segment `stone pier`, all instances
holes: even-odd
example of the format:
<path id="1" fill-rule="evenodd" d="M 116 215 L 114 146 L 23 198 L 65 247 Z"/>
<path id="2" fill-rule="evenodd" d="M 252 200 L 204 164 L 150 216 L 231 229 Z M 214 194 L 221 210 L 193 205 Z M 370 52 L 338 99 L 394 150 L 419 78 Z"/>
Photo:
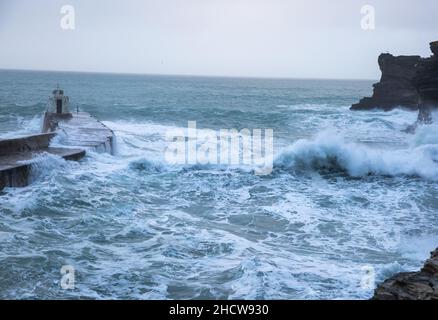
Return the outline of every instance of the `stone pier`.
<path id="1" fill-rule="evenodd" d="M 61 157 L 67 160 L 79 160 L 86 155 L 84 149 L 68 148 L 57 148 L 49 147 L 50 141 L 57 134 L 53 133 L 46 133 L 11 139 L 0 140 L 0 190 L 6 187 L 23 187 L 29 184 L 29 175 L 32 163 L 37 156 L 47 153 Z"/>
<path id="2" fill-rule="evenodd" d="M 84 112 L 71 113 L 69 108 L 70 104 L 69 97 L 64 95 L 64 91 L 59 88 L 53 90 L 52 95 L 49 99 L 44 117 L 42 133 L 13 139 L 0 140 L 0 190 L 6 187 L 22 187 L 29 184 L 29 175 L 32 164 L 37 156 L 46 153 L 56 155 L 67 160 L 79 160 L 86 155 L 86 151 L 105 152 L 111 154 L 115 152 L 114 143 L 114 132 L 89 114 Z M 59 141 L 64 147 L 60 148 L 50 147 L 50 142 L 57 134 Z"/>
<path id="3" fill-rule="evenodd" d="M 62 144 L 82 148 L 99 152 L 105 152 L 110 154 L 114 154 L 114 133 L 101 122 L 96 119 L 89 114 L 84 112 L 80 112 L 76 113 L 63 114 L 47 113 L 45 115 L 43 132 L 58 132 L 63 138 Z"/>

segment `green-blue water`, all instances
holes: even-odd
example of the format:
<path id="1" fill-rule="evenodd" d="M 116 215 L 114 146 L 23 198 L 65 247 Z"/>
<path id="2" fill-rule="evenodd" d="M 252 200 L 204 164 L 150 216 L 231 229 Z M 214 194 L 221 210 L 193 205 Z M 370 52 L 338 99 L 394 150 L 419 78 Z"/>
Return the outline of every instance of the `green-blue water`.
<path id="1" fill-rule="evenodd" d="M 0 71 L 0 138 L 39 132 L 42 113 L 51 90 L 59 83 L 71 100 L 72 107 L 91 113 L 116 132 L 117 155 L 91 153 L 79 163 L 48 157 L 40 158 L 32 170 L 32 185 L 21 189 L 7 188 L 0 194 L 0 298 L 40 298 L 215 299 L 307 299 L 370 298 L 373 289 L 361 286 L 363 267 L 374 267 L 377 282 L 396 272 L 417 269 L 438 244 L 438 130 L 436 125 L 420 127 L 414 136 L 401 131 L 416 120 L 416 113 L 400 110 L 384 113 L 379 111 L 351 112 L 347 107 L 371 92 L 371 81 L 355 81 L 244 79 Z M 185 128 L 194 119 L 200 129 L 273 129 L 275 151 L 274 172 L 267 176 L 257 176 L 246 167 L 202 166 L 169 166 L 163 158 L 166 131 L 175 128 Z M 63 290 L 60 285 L 62 265 L 72 265 L 76 271 L 75 290 Z"/>

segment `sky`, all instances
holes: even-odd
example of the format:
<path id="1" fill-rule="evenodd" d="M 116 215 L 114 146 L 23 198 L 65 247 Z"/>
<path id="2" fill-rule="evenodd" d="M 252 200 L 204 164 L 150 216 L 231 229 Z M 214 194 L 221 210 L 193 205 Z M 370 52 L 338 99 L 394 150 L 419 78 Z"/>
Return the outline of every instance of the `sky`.
<path id="1" fill-rule="evenodd" d="M 376 79 L 381 77 L 376 58 L 381 53 L 430 56 L 429 41 L 438 40 L 438 0 L 201 0 L 0 0 L 0 69 L 11 69 L 77 71 L 98 72 L 194 75 L 257 77 L 353 79 Z M 61 8 L 65 5 L 72 5 L 75 10 L 75 30 L 61 29 Z M 375 9 L 375 30 L 362 30 L 361 23 L 364 16 L 360 9 L 365 5 L 372 5 Z"/>

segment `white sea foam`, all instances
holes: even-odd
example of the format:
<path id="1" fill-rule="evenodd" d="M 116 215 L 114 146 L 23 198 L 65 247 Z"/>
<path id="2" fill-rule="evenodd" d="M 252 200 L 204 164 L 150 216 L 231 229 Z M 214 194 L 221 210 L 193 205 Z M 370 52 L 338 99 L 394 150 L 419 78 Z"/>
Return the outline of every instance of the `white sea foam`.
<path id="1" fill-rule="evenodd" d="M 147 156 L 150 158 L 161 158 L 164 153 L 165 143 L 165 135 L 166 131 L 177 127 L 168 126 L 152 123 L 138 123 L 126 121 L 115 122 L 113 121 L 105 121 L 104 124 L 114 131 L 117 138 L 117 151 L 116 155 L 120 157 L 141 157 Z"/>
<path id="2" fill-rule="evenodd" d="M 430 180 L 438 180 L 438 126 L 433 125 L 429 126 L 420 126 L 414 136 L 403 135 L 408 144 L 407 148 L 393 150 L 378 148 L 373 148 L 365 144 L 350 142 L 352 138 L 346 138 L 346 134 L 334 129 L 321 132 L 313 139 L 300 140 L 280 152 L 277 156 L 274 163 L 274 168 L 299 169 L 317 169 L 324 168 L 342 170 L 354 177 L 359 177 L 368 175 L 409 176 L 418 176 Z M 118 156 L 131 158 L 130 167 L 132 168 L 158 172 L 179 170 L 182 168 L 186 170 L 243 170 L 250 173 L 251 168 L 247 166 L 198 165 L 177 167 L 168 165 L 163 158 L 165 141 L 164 136 L 166 131 L 176 127 L 150 123 L 144 124 L 125 122 L 106 122 L 110 127 L 115 130 L 118 137 Z M 401 128 L 405 123 L 404 117 L 412 115 L 405 111 L 395 111 L 384 116 L 390 118 L 398 123 L 397 129 Z M 392 131 L 403 139 L 402 133 Z"/>
<path id="3" fill-rule="evenodd" d="M 416 130 L 416 133 L 410 138 L 411 146 L 414 147 L 424 145 L 433 145 L 438 146 L 438 124 L 434 123 L 436 124 L 428 125 L 423 125 L 419 126 Z"/>
<path id="4" fill-rule="evenodd" d="M 422 144 L 425 140 L 419 136 L 425 135 L 423 131 L 419 132 L 417 138 L 417 146 L 406 149 L 394 150 L 374 149 L 362 144 L 347 142 L 344 136 L 330 131 L 325 131 L 318 134 L 313 140 L 300 140 L 284 150 L 277 157 L 274 164 L 279 167 L 291 169 L 307 168 L 316 169 L 323 168 L 344 170 L 350 175 L 354 177 L 359 177 L 372 174 L 381 175 L 397 176 L 402 175 L 419 176 L 426 179 L 434 180 L 438 180 L 438 144 Z M 432 140 L 435 139 L 438 132 L 431 133 L 435 128 L 430 127 L 422 130 L 427 130 L 426 139 Z"/>
<path id="5" fill-rule="evenodd" d="M 15 128 L 19 128 L 16 130 L 12 130 L 8 132 L 0 133 L 0 139 L 7 139 L 14 138 L 31 134 L 37 134 L 41 133 L 43 117 L 40 115 L 35 115 L 34 117 L 28 120 L 25 120 L 21 117 L 15 117 L 16 124 Z"/>
<path id="6" fill-rule="evenodd" d="M 437 182 L 432 181 L 437 143 L 436 126 L 420 126 L 414 136 L 401 131 L 416 120 L 417 113 L 402 110 L 350 112 L 347 106 L 317 104 L 321 99 L 307 99 L 297 106 L 269 107 L 290 102 L 274 98 L 262 106 L 258 104 L 269 96 L 263 93 L 264 99 L 233 101 L 236 112 L 209 113 L 211 125 L 231 123 L 246 126 L 273 126 L 276 140 L 280 147 L 291 146 L 278 155 L 273 176 L 257 177 L 246 168 L 214 165 L 170 166 L 163 159 L 166 131 L 175 128 L 170 121 L 181 121 L 173 113 L 177 108 L 151 113 L 149 98 L 134 105 L 120 101 L 119 94 L 99 102 L 99 107 L 118 105 L 117 113 L 108 112 L 105 117 L 117 120 L 105 122 L 116 134 L 119 151 L 115 156 L 87 151 L 87 157 L 78 163 L 42 156 L 34 166 L 35 180 L 27 188 L 6 188 L 0 197 L 0 235 L 4 249 L 0 253 L 3 266 L 1 276 L 6 279 L 19 279 L 14 282 L 3 282 L 0 298 L 45 298 L 136 299 L 252 299 L 355 299 L 372 297 L 372 290 L 361 289 L 362 267 L 375 267 L 377 280 L 382 281 L 396 272 L 418 270 L 437 242 Z M 79 276 L 76 290 L 66 291 L 59 288 L 59 267 L 63 264 L 74 265 Z M 8 130 L 40 131 L 40 121 L 12 115 L 7 123 Z M 192 114 L 201 126 L 206 114 L 197 105 L 182 107 L 182 118 Z M 124 120 L 134 108 L 137 115 L 135 121 Z M 327 127 L 335 128 L 314 138 L 313 134 Z M 64 138 L 60 134 L 52 144 L 62 146 Z M 78 90 L 89 103 L 89 93 Z M 20 274 L 27 274 L 26 281 L 21 281 Z M 173 85 L 165 85 L 171 95 Z M 321 96 L 319 84 L 314 94 Z M 193 93 L 204 89 L 194 86 Z M 351 180 L 346 173 L 359 177 Z M 298 138 L 308 139 L 292 144 Z M 372 173 L 372 178 L 361 178 Z"/>
<path id="7" fill-rule="evenodd" d="M 130 168 L 142 171 L 153 171 L 157 172 L 172 171 L 209 171 L 218 173 L 222 173 L 231 171 L 242 171 L 252 173 L 258 167 L 254 164 L 177 164 L 173 165 L 168 163 L 165 159 L 164 155 L 168 144 L 166 137 L 166 132 L 178 130 L 182 133 L 187 140 L 188 136 L 187 127 L 180 127 L 168 125 L 162 125 L 153 123 L 113 122 L 108 121 L 104 123 L 116 132 L 117 140 L 117 158 L 122 159 L 129 159 L 130 163 Z M 199 137 L 197 143 L 198 147 L 204 143 L 207 138 L 202 136 L 204 133 L 211 132 L 206 129 L 197 129 Z M 219 131 L 214 131 L 218 140 L 220 138 Z M 238 137 L 242 138 L 242 132 L 238 132 Z"/>
<path id="8" fill-rule="evenodd" d="M 44 177 L 53 175 L 53 171 L 63 170 L 67 170 L 70 165 L 74 165 L 74 163 L 66 161 L 61 157 L 52 154 L 46 153 L 42 153 L 28 161 L 25 161 L 25 163 L 30 163 L 31 165 L 30 175 L 29 178 L 30 182 L 33 182 Z"/>

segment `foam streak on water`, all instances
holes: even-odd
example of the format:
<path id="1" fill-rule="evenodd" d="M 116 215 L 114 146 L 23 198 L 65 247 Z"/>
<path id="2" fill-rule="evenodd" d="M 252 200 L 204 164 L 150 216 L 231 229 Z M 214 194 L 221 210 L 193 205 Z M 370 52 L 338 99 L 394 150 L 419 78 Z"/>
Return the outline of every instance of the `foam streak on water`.
<path id="1" fill-rule="evenodd" d="M 93 153 L 79 163 L 69 162 L 50 156 L 42 156 L 32 169 L 32 184 L 27 188 L 3 190 L 0 197 L 0 298 L 41 298 L 214 299 L 362 299 L 371 297 L 372 290 L 360 287 L 363 266 L 374 266 L 378 282 L 396 272 L 419 269 L 430 250 L 438 246 L 438 129 L 436 125 L 420 127 L 414 136 L 401 131 L 416 120 L 416 113 L 400 110 L 384 113 L 378 111 L 350 112 L 347 106 L 366 94 L 370 84 L 365 82 L 185 78 L 0 72 L 0 120 L 2 137 L 39 130 L 35 116 L 44 97 L 35 89 L 20 97 L 17 92 L 26 92 L 21 86 L 36 88 L 60 82 L 81 109 L 95 114 L 117 134 L 117 152 L 115 156 Z M 241 128 L 273 128 L 275 136 L 275 161 L 272 176 L 257 176 L 244 166 L 194 165 L 170 166 L 163 159 L 166 131 L 175 127 L 184 128 L 189 120 L 196 120 L 200 129 Z M 76 290 L 63 291 L 59 284 L 62 265 L 73 265 L 76 270 Z M 101 99 L 93 98 L 97 91 L 102 93 Z M 62 138 L 53 143 L 62 144 Z"/>

